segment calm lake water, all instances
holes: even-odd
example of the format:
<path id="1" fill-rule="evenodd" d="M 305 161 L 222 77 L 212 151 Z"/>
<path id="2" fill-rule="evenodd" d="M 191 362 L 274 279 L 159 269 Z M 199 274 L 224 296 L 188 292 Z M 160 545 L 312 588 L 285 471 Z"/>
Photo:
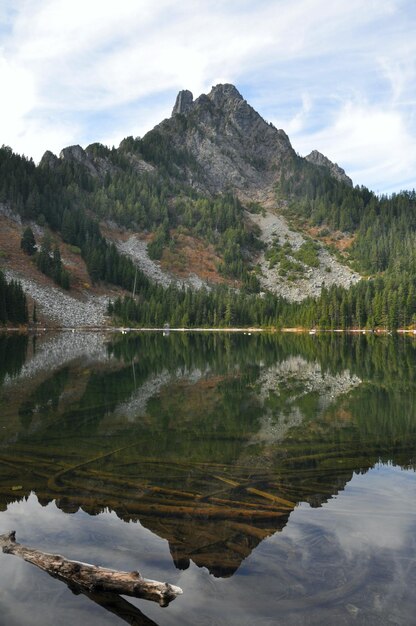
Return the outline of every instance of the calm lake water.
<path id="1" fill-rule="evenodd" d="M 0 624 L 7 626 L 52 626 L 73 624 L 228 625 L 416 624 L 416 343 L 412 338 L 332 335 L 158 334 L 104 335 L 89 333 L 66 333 L 38 338 L 0 335 L 0 534 L 15 528 L 20 543 L 72 558 L 125 570 L 138 569 L 146 577 L 178 584 L 185 593 L 166 608 L 134 598 L 106 608 L 14 556 L 0 553 Z"/>

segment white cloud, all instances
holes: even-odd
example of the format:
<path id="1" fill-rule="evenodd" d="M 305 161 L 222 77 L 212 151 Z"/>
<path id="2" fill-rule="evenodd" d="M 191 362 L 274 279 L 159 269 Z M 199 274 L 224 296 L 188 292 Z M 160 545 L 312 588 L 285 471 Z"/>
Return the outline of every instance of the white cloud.
<path id="1" fill-rule="evenodd" d="M 348 102 L 341 107 L 331 122 L 318 132 L 297 137 L 293 144 L 304 155 L 316 147 L 332 160 L 336 161 L 346 169 L 356 184 L 364 184 L 380 191 L 386 188 L 386 182 L 392 180 L 404 183 L 414 180 L 414 174 L 416 170 L 416 145 L 411 132 L 401 114 L 393 109 L 360 103 Z"/>
<path id="2" fill-rule="evenodd" d="M 0 135 L 2 140 L 10 138 L 11 139 L 22 132 L 22 120 L 33 108 L 36 102 L 34 83 L 33 78 L 29 72 L 12 61 L 8 62 L 5 58 L 0 58 L 0 83 L 2 86 L 0 128 Z"/>
<path id="3" fill-rule="evenodd" d="M 312 109 L 312 99 L 309 94 L 306 93 L 302 95 L 302 104 L 301 108 L 289 121 L 285 126 L 285 131 L 291 136 L 300 132 L 304 129 L 306 123 L 309 115 Z"/>
<path id="4" fill-rule="evenodd" d="M 39 157 L 54 137 L 76 144 L 136 133 L 126 125 L 131 123 L 134 107 L 140 128 L 151 128 L 158 110 L 162 117 L 169 115 L 177 89 L 190 88 L 196 96 L 218 82 L 227 81 L 247 87 L 261 113 L 273 121 L 286 120 L 287 125 L 276 123 L 290 133 L 311 135 L 311 117 L 324 100 L 330 110 L 327 122 L 317 115 L 329 132 L 337 130 L 336 121 L 340 101 L 367 101 L 372 108 L 377 94 L 379 113 L 384 111 L 414 138 L 416 131 L 405 118 L 404 104 L 415 100 L 414 88 L 416 44 L 413 34 L 416 11 L 407 0 L 350 1 L 330 4 L 323 0 L 266 0 L 260 3 L 238 2 L 223 0 L 208 4 L 200 0 L 184 0 L 181 4 L 170 0 L 120 0 L 115 4 L 89 0 L 24 0 L 8 5 L 6 30 L 0 33 L 0 68 L 10 68 L 0 104 L 0 114 L 8 120 L 0 128 L 12 147 Z M 99 128 L 100 116 L 114 117 L 122 107 L 125 120 L 119 119 L 113 129 Z M 343 120 L 363 122 L 363 115 L 344 111 Z M 335 160 L 341 161 L 350 144 L 344 140 L 343 152 L 335 154 Z M 362 162 L 353 158 L 352 168 L 361 172 Z M 172 102 L 168 105 L 160 98 L 172 91 Z M 293 107 L 301 101 L 302 109 L 296 114 Z M 396 176 L 405 176 L 395 168 Z M 153 97 L 155 106 L 147 105 Z M 377 151 L 384 147 L 377 142 Z M 390 176 L 392 186 L 396 179 Z"/>

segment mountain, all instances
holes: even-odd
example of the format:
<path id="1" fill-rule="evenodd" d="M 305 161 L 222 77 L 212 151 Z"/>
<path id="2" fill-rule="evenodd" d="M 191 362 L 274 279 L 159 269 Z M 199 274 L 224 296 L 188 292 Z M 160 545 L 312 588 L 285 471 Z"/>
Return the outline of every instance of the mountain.
<path id="1" fill-rule="evenodd" d="M 170 118 L 165 120 L 144 136 L 142 146 L 134 145 L 134 141 L 122 140 L 118 151 L 126 154 L 138 173 L 151 172 L 156 168 L 144 159 L 139 157 L 135 148 L 139 147 L 147 159 L 159 166 L 162 161 L 161 148 L 173 158 L 175 168 L 190 186 L 203 193 L 213 195 L 229 191 L 245 199 L 263 198 L 273 192 L 283 170 L 287 171 L 291 164 L 298 158 L 285 132 L 266 122 L 246 101 L 232 84 L 220 84 L 213 87 L 209 94 L 203 94 L 194 101 L 192 92 L 185 90 L 179 92 Z M 94 177 L 102 178 L 105 174 L 117 171 L 105 147 L 98 144 L 92 144 L 84 150 L 78 145 L 70 146 L 62 150 L 58 158 L 49 151 L 44 154 L 40 163 L 42 167 L 56 168 L 61 160 L 81 165 Z M 339 166 L 314 149 L 306 158 L 312 164 L 327 168 L 336 179 L 352 186 L 352 181 Z"/>
<path id="2" fill-rule="evenodd" d="M 185 149 L 194 159 L 193 166 L 186 168 L 189 182 L 201 191 L 216 194 L 231 190 L 243 199 L 256 199 L 264 196 L 271 192 L 285 163 L 295 158 L 295 153 L 285 132 L 266 122 L 244 99 L 232 84 L 215 85 L 208 95 L 202 95 L 194 101 L 190 91 L 182 91 L 178 94 L 171 118 L 163 122 L 151 132 L 160 133 L 177 149 Z"/>
<path id="3" fill-rule="evenodd" d="M 318 323 L 327 324 L 331 315 L 341 325 L 381 324 L 391 307 L 390 324 L 408 323 L 413 314 L 414 277 L 416 273 L 415 194 L 407 191 L 390 198 L 377 198 L 369 189 L 355 187 L 342 169 L 316 150 L 304 159 L 295 153 L 285 132 L 266 122 L 244 99 L 234 85 L 218 85 L 196 99 L 187 89 L 178 94 L 171 116 L 141 138 L 126 137 L 116 149 L 93 143 L 84 149 L 77 145 L 64 148 L 58 157 L 47 150 L 38 166 L 4 146 L 0 151 L 0 207 L 2 264 L 8 279 L 18 278 L 39 308 L 41 319 L 54 318 L 68 326 L 68 315 L 77 324 L 89 319 L 103 323 L 103 301 L 133 291 L 146 305 L 117 305 L 113 312 L 127 320 L 151 324 L 164 319 L 184 324 L 219 323 Z M 33 263 L 28 264 L 18 240 L 28 225 L 35 236 Z M 379 281 L 360 287 L 362 274 L 379 276 Z M 370 311 L 378 293 L 384 305 L 378 304 L 376 317 Z M 297 311 L 283 302 L 305 302 L 305 306 Z M 171 289 L 171 309 L 166 309 L 165 289 Z M 88 310 L 93 298 L 98 312 L 90 317 Z M 388 295 L 402 286 L 399 299 Z M 189 289 L 196 294 L 205 287 L 199 295 L 184 296 Z M 85 305 L 85 316 L 74 314 Z M 68 289 L 52 288 L 52 281 Z M 310 304 L 308 298 L 322 298 Z"/>
<path id="4" fill-rule="evenodd" d="M 317 150 L 313 150 L 310 154 L 305 157 L 307 161 L 315 165 L 327 168 L 331 175 L 336 179 L 341 182 L 345 183 L 351 187 L 353 186 L 352 180 L 346 175 L 345 170 L 340 167 L 336 163 L 332 163 L 328 158 Z"/>

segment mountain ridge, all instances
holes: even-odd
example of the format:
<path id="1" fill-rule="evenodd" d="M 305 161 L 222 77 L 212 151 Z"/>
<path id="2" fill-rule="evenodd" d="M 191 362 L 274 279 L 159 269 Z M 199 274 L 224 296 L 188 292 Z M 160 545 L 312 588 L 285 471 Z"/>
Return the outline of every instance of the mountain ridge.
<path id="1" fill-rule="evenodd" d="M 194 99 L 192 92 L 186 89 L 179 91 L 170 117 L 162 121 L 144 135 L 144 140 L 159 132 L 168 136 L 173 147 L 180 151 L 187 150 L 194 158 L 197 165 L 205 170 L 203 176 L 194 163 L 185 167 L 185 176 L 191 186 L 204 193 L 215 194 L 233 190 L 245 201 L 263 201 L 273 193 L 282 171 L 287 169 L 288 162 L 301 158 L 316 166 L 325 168 L 334 178 L 351 186 L 352 181 L 339 166 L 316 149 L 305 157 L 297 157 L 286 132 L 265 121 L 261 116 L 243 97 L 233 84 L 219 84 L 214 86 L 208 94 L 202 94 Z M 94 154 L 93 148 L 97 146 L 109 150 L 99 144 L 91 144 L 84 149 L 79 144 L 64 147 L 58 157 L 47 149 L 40 162 L 40 166 L 53 168 L 62 160 L 73 161 L 85 166 L 93 176 L 103 177 L 109 171 L 114 172 L 114 166 L 110 166 L 105 156 Z M 133 162 L 139 171 L 151 171 L 155 168 L 145 157 L 138 158 Z M 126 138 L 120 142 L 118 150 L 126 150 Z M 133 154 L 127 149 L 130 159 Z M 209 162 L 209 172 L 205 166 Z"/>
<path id="2" fill-rule="evenodd" d="M 195 176 L 196 172 L 191 169 L 187 172 L 188 178 L 193 186 L 206 193 L 215 194 L 232 189 L 244 200 L 256 200 L 260 192 L 265 196 L 276 181 L 284 159 L 291 159 L 295 157 L 295 153 L 285 132 L 277 129 L 266 121 L 250 106 L 232 84 L 215 85 L 208 94 L 202 94 L 194 101 L 191 91 L 179 91 L 171 117 L 157 125 L 150 133 L 160 131 L 167 134 L 176 149 L 185 149 L 192 154 L 198 165 L 205 170 L 203 175 Z"/>
<path id="3" fill-rule="evenodd" d="M 416 197 L 411 191 L 381 199 L 364 187 L 353 187 L 344 170 L 316 150 L 305 158 L 296 154 L 285 132 L 268 123 L 251 107 L 233 85 L 215 85 L 210 92 L 194 99 L 189 90 L 179 92 L 171 115 L 141 138 L 126 137 L 116 149 L 95 142 L 84 149 L 78 145 L 64 147 L 58 157 L 47 150 L 38 166 L 4 146 L 0 151 L 0 200 L 7 213 L 18 215 L 23 224 L 41 225 L 50 243 L 36 241 L 35 262 L 50 278 L 71 274 L 76 249 L 78 276 L 89 275 L 92 286 L 113 284 L 130 292 L 138 289 L 141 298 L 150 298 L 145 317 L 146 323 L 161 316 L 164 289 L 178 289 L 180 283 L 168 279 L 168 287 L 155 284 L 156 265 L 148 276 L 144 270 L 149 260 L 165 271 L 178 272 L 185 290 L 201 284 L 210 287 L 220 283 L 210 296 L 200 295 L 194 323 L 202 323 L 201 306 L 207 313 L 212 299 L 217 301 L 217 310 L 211 319 L 229 323 L 241 314 L 224 305 L 226 296 L 233 307 L 245 307 L 245 298 L 250 296 L 252 309 L 261 308 L 261 320 L 272 320 L 293 312 L 274 297 L 297 301 L 321 297 L 309 306 L 307 319 L 314 319 L 313 307 L 324 306 L 318 317 L 328 324 L 328 291 L 337 311 L 335 318 L 344 325 L 384 319 L 389 304 L 373 316 L 368 307 L 380 290 L 391 300 L 391 323 L 413 316 L 413 293 L 416 289 L 416 223 L 413 219 Z M 352 294 L 346 290 L 360 279 L 359 273 L 351 271 L 351 262 L 360 274 L 376 274 L 378 282 L 364 287 L 361 280 Z M 185 308 L 192 302 L 178 293 L 173 298 L 181 299 L 179 321 L 185 324 L 190 320 Z M 196 257 L 205 275 L 188 282 Z M 12 256 L 2 250 L 1 266 L 12 270 Z M 390 296 L 399 283 L 402 287 L 400 298 Z M 255 298 L 263 298 L 263 303 L 254 306 Z M 245 312 L 241 319 L 251 319 Z M 138 320 L 143 314 L 135 311 Z"/>
<path id="4" fill-rule="evenodd" d="M 317 150 L 314 150 L 306 156 L 305 155 L 305 159 L 309 162 L 315 165 L 327 168 L 332 176 L 341 182 L 345 183 L 352 188 L 353 184 L 352 179 L 346 175 L 345 170 L 336 163 L 331 162 L 327 157 Z"/>

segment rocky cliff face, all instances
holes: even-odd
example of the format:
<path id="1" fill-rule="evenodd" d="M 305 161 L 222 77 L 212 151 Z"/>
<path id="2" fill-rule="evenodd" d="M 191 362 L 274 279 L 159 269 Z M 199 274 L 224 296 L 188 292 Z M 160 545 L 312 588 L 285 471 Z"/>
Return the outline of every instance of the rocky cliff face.
<path id="1" fill-rule="evenodd" d="M 52 169 L 56 169 L 62 162 L 71 162 L 76 164 L 85 168 L 90 175 L 94 178 L 104 179 L 106 174 L 115 174 L 119 169 L 108 156 L 109 150 L 100 143 L 90 144 L 85 150 L 79 145 L 69 146 L 61 150 L 59 157 L 49 151 L 45 152 L 40 162 L 40 167 Z M 155 168 L 137 155 L 127 152 L 124 147 L 125 139 L 120 144 L 119 150 L 123 152 L 130 163 L 139 175 L 146 172 L 152 172 Z"/>
<path id="2" fill-rule="evenodd" d="M 190 182 L 201 191 L 213 194 L 231 189 L 245 199 L 256 199 L 260 196 L 266 196 L 278 180 L 283 166 L 296 157 L 295 153 L 286 134 L 265 121 L 244 99 L 233 85 L 226 84 L 214 86 L 208 95 L 203 94 L 194 100 L 191 91 L 182 91 L 178 94 L 171 118 L 158 125 L 155 130 L 167 137 L 175 149 L 181 150 L 185 149 L 193 158 L 200 168 L 188 168 L 187 174 Z"/>
<path id="3" fill-rule="evenodd" d="M 164 121 L 154 129 L 168 139 L 175 150 L 186 150 L 200 167 L 185 166 L 188 181 L 201 192 L 215 194 L 231 189 L 244 200 L 257 200 L 262 202 L 273 196 L 274 185 L 279 181 L 282 171 L 290 174 L 294 160 L 299 158 L 295 153 L 285 132 L 266 122 L 244 99 L 237 89 L 232 84 L 220 84 L 213 87 L 208 95 L 203 94 L 194 100 L 193 95 L 189 90 L 179 91 L 170 119 Z M 351 186 L 352 182 L 343 169 L 315 149 L 305 159 L 314 165 L 326 168 L 334 178 Z"/>
<path id="4" fill-rule="evenodd" d="M 146 135 L 144 139 L 159 133 L 172 150 L 172 160 L 177 168 L 183 172 L 187 181 L 200 192 L 212 195 L 230 190 L 244 200 L 256 200 L 264 203 L 274 197 L 274 186 L 279 180 L 283 171 L 289 175 L 294 170 L 293 165 L 298 158 L 286 133 L 267 122 L 250 106 L 235 87 L 230 84 L 220 84 L 213 87 L 208 94 L 202 94 L 195 101 L 190 90 L 183 90 L 178 93 L 171 117 L 158 125 Z M 62 149 L 59 158 L 47 150 L 39 165 L 53 169 L 63 161 L 72 161 L 84 167 L 94 177 L 102 178 L 108 173 L 113 173 L 117 168 L 108 156 L 109 150 L 99 144 L 93 144 L 84 149 L 79 144 Z M 352 186 L 352 182 L 343 169 L 315 149 L 305 159 L 314 165 L 325 168 L 338 180 Z M 154 167 L 129 148 L 124 139 L 118 148 L 130 162 L 138 174 L 153 171 Z M 187 154 L 188 159 L 182 159 L 181 163 L 174 161 L 177 153 Z"/>
<path id="5" fill-rule="evenodd" d="M 178 94 L 172 113 L 172 117 L 178 114 L 186 114 L 192 109 L 193 101 L 193 94 L 188 90 L 181 90 Z"/>
<path id="6" fill-rule="evenodd" d="M 74 145 L 63 148 L 58 157 L 50 151 L 46 151 L 40 162 L 40 167 L 54 169 L 58 167 L 61 162 L 73 162 L 85 168 L 91 176 L 101 178 L 108 172 L 114 171 L 107 159 L 93 155 L 89 149 L 84 150 L 80 145 Z"/>
<path id="7" fill-rule="evenodd" d="M 344 169 L 338 166 L 338 164 L 332 162 L 324 155 L 317 150 L 313 150 L 310 154 L 305 157 L 306 160 L 311 163 L 320 167 L 324 167 L 329 171 L 332 176 L 341 182 L 345 183 L 352 187 L 353 183 L 350 177 L 347 176 Z"/>

